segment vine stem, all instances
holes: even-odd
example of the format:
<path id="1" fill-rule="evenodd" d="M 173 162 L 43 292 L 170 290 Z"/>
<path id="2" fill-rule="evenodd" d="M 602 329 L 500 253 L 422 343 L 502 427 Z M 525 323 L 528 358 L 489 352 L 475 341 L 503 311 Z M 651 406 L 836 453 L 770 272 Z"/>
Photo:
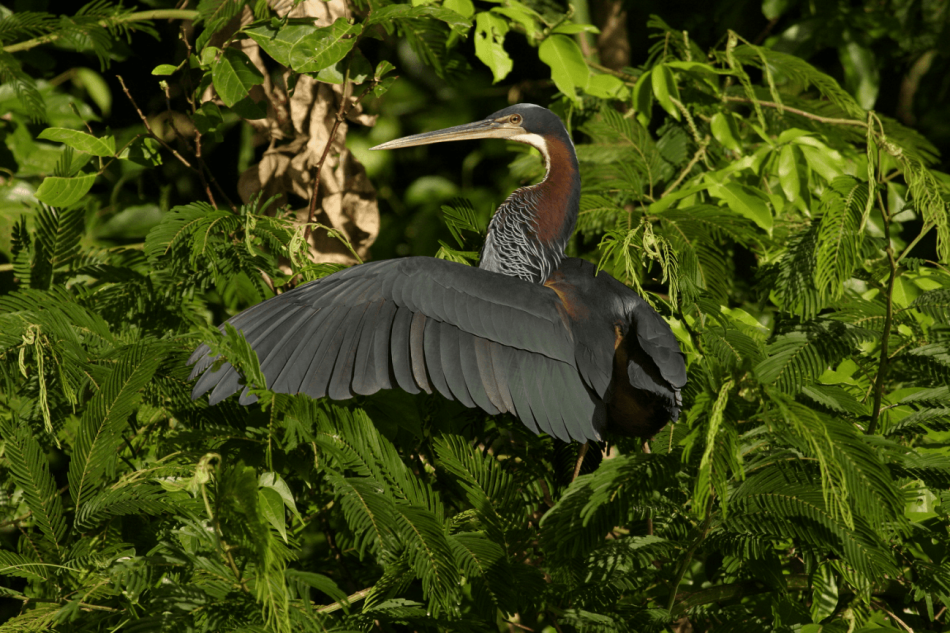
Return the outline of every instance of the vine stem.
<path id="1" fill-rule="evenodd" d="M 889 337 L 893 320 L 893 294 L 898 265 L 891 242 L 889 217 L 879 192 L 878 201 L 882 213 L 885 236 L 887 243 L 886 252 L 888 257 L 890 269 L 887 285 L 886 296 L 886 310 L 885 319 L 881 342 L 881 350 L 878 370 L 874 386 L 872 416 L 865 434 L 871 435 L 875 434 L 882 409 L 881 405 L 883 396 L 883 389 L 889 362 L 888 351 Z"/>
<path id="2" fill-rule="evenodd" d="M 195 10 L 167 9 L 161 9 L 132 13 L 125 16 L 100 20 L 99 25 L 107 28 L 114 25 L 165 19 L 194 20 L 199 17 L 199 12 Z M 55 41 L 62 36 L 57 32 L 3 47 L 4 52 L 13 53 L 32 49 L 37 46 Z"/>
<path id="3" fill-rule="evenodd" d="M 368 596 L 374 591 L 375 587 L 370 587 L 354 593 L 350 595 L 345 599 L 326 606 L 320 607 L 315 610 L 319 613 L 329 613 L 340 609 L 345 605 L 351 605 L 356 602 L 362 600 Z"/>
<path id="4" fill-rule="evenodd" d="M 711 495 L 706 507 L 706 516 L 700 534 L 690 546 L 687 551 L 680 567 L 673 582 L 667 604 L 667 611 L 671 613 L 674 605 L 675 605 L 677 592 L 692 560 L 693 555 L 708 533 L 713 516 L 712 509 L 712 505 L 714 497 Z"/>
<path id="5" fill-rule="evenodd" d="M 759 105 L 783 110 L 809 119 L 828 124 L 843 125 L 862 127 L 868 127 L 866 122 L 857 120 L 825 117 L 817 115 L 795 108 L 785 105 L 773 102 L 761 100 L 756 100 Z M 745 103 L 754 105 L 756 102 L 750 99 L 742 97 L 724 96 L 723 100 L 729 102 Z"/>

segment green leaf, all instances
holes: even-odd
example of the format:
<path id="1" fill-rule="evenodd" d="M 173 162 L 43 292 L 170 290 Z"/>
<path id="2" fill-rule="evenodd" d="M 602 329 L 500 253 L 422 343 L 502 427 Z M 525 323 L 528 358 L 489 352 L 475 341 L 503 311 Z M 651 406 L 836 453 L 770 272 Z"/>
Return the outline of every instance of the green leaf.
<path id="1" fill-rule="evenodd" d="M 470 18 L 474 15 L 475 9 L 472 0 L 444 0 L 443 5 L 444 8 L 451 10 L 460 15 L 466 18 Z"/>
<path id="2" fill-rule="evenodd" d="M 357 85 L 361 84 L 373 76 L 373 67 L 357 48 L 350 55 L 330 66 L 318 72 L 316 78 L 320 81 L 340 85 L 344 83 L 348 69 L 350 82 Z"/>
<path id="3" fill-rule="evenodd" d="M 552 31 L 554 33 L 558 33 L 568 35 L 573 35 L 581 33 L 588 33 L 599 34 L 600 30 L 592 24 L 581 24 L 570 22 L 563 22 Z"/>
<path id="4" fill-rule="evenodd" d="M 259 505 L 263 517 L 278 531 L 285 542 L 287 542 L 286 523 L 284 508 L 284 502 L 279 493 L 272 488 L 266 487 L 262 487 L 258 489 L 259 501 Z"/>
<path id="5" fill-rule="evenodd" d="M 476 57 L 492 70 L 495 83 L 505 78 L 513 67 L 513 62 L 504 49 L 504 39 L 509 27 L 506 21 L 489 12 L 481 12 L 476 15 L 475 44 Z"/>
<path id="6" fill-rule="evenodd" d="M 805 136 L 795 140 L 796 145 L 800 148 L 810 168 L 829 182 L 844 174 L 845 162 L 840 153 L 817 140 L 812 137 Z"/>
<path id="7" fill-rule="evenodd" d="M 578 98 L 576 88 L 586 89 L 589 81 L 590 72 L 579 47 L 572 39 L 563 35 L 551 35 L 540 44 L 539 51 L 539 58 L 551 68 L 552 79 L 559 90 L 568 97 L 577 102 Z"/>
<path id="8" fill-rule="evenodd" d="M 618 78 L 612 75 L 606 74 L 596 74 L 591 76 L 588 85 L 585 90 L 589 94 L 604 99 L 627 99 L 629 96 L 629 90 L 625 84 Z"/>
<path id="9" fill-rule="evenodd" d="M 224 50 L 220 58 L 212 67 L 212 76 L 215 89 L 225 104 L 230 107 L 247 97 L 251 88 L 263 82 L 263 76 L 246 54 L 234 48 L 230 47 Z"/>
<path id="10" fill-rule="evenodd" d="M 98 73 L 88 68 L 81 67 L 76 69 L 76 75 L 72 82 L 84 88 L 89 97 L 99 108 L 104 117 L 108 117 L 111 112 L 112 98 L 112 94 L 108 84 L 104 78 Z"/>
<path id="11" fill-rule="evenodd" d="M 35 197 L 42 202 L 55 207 L 67 207 L 77 202 L 85 196 L 94 184 L 97 174 L 87 174 L 70 178 L 58 177 L 51 176 L 44 179 L 35 193 Z"/>
<path id="12" fill-rule="evenodd" d="M 659 65 L 652 69 L 651 76 L 651 80 L 653 91 L 658 103 L 666 110 L 668 114 L 678 121 L 681 119 L 681 113 L 673 101 L 674 97 L 677 101 L 680 101 L 680 97 L 674 76 L 670 68 L 665 65 Z"/>
<path id="13" fill-rule="evenodd" d="M 738 140 L 739 136 L 734 117 L 729 112 L 717 112 L 713 117 L 711 123 L 711 130 L 714 137 L 720 144 L 729 149 L 737 152 L 741 152 L 741 147 Z"/>
<path id="14" fill-rule="evenodd" d="M 802 183 L 800 162 L 804 162 L 804 158 L 801 154 L 801 150 L 796 146 L 790 144 L 783 146 L 779 154 L 778 165 L 778 170 L 779 180 L 783 190 L 789 200 L 793 202 L 799 198 Z"/>
<path id="15" fill-rule="evenodd" d="M 873 51 L 869 48 L 854 41 L 850 41 L 838 48 L 839 56 L 845 75 L 845 86 L 861 107 L 867 110 L 873 109 L 878 97 L 880 82 L 880 68 Z M 852 39 L 850 32 L 846 32 L 846 39 Z"/>
<path id="16" fill-rule="evenodd" d="M 161 146 L 155 139 L 148 137 L 139 137 L 130 143 L 126 148 L 119 156 L 120 159 L 127 160 L 148 167 L 161 165 L 162 161 L 160 152 Z"/>
<path id="17" fill-rule="evenodd" d="M 838 585 L 831 562 L 825 561 L 811 574 L 812 596 L 811 614 L 813 621 L 820 622 L 834 613 L 838 603 Z"/>
<path id="18" fill-rule="evenodd" d="M 87 133 L 76 130 L 61 128 L 46 128 L 36 138 L 60 142 L 78 151 L 102 157 L 111 157 L 115 155 L 115 139 L 111 136 L 99 138 Z"/>
<path id="19" fill-rule="evenodd" d="M 152 75 L 161 76 L 167 76 L 172 74 L 177 71 L 178 67 L 174 65 L 168 64 L 160 64 L 153 69 L 151 73 Z"/>
<path id="20" fill-rule="evenodd" d="M 295 71 L 303 73 L 316 72 L 334 64 L 344 58 L 357 42 L 355 36 L 361 32 L 362 28 L 359 24 L 350 25 L 345 19 L 339 18 L 333 25 L 319 29 L 295 43 L 291 49 L 289 59 L 290 65 Z"/>
<path id="21" fill-rule="evenodd" d="M 269 22 L 256 24 L 246 28 L 243 32 L 256 42 L 266 53 L 283 66 L 290 66 L 291 52 L 295 44 L 305 38 L 323 30 L 313 26 L 312 20 L 307 20 L 303 23 L 291 21 L 277 29 L 272 27 Z"/>
<path id="22" fill-rule="evenodd" d="M 710 195 L 725 202 L 727 207 L 736 213 L 751 220 L 764 230 L 771 232 L 773 221 L 771 211 L 767 203 L 760 198 L 751 188 L 735 183 L 724 184 L 726 185 L 710 184 L 709 189 Z"/>
<path id="23" fill-rule="evenodd" d="M 263 488 L 273 489 L 280 497 L 288 509 L 296 516 L 300 518 L 293 495 L 289 487 L 281 476 L 275 472 L 267 472 L 260 475 L 258 485 Z"/>
<path id="24" fill-rule="evenodd" d="M 640 76 L 634 87 L 633 94 L 633 102 L 637 115 L 637 119 L 643 126 L 647 126 L 651 117 L 653 100 L 652 83 L 652 71 L 648 71 Z"/>
<path id="25" fill-rule="evenodd" d="M 395 69 L 395 66 L 387 60 L 382 60 L 378 64 L 374 73 L 374 77 L 377 79 L 381 79 L 383 77 L 388 73 Z"/>
<path id="26" fill-rule="evenodd" d="M 524 28 L 526 36 L 531 40 L 536 40 L 540 38 L 542 34 L 540 25 L 541 21 L 539 14 L 527 6 L 515 0 L 508 0 L 505 6 L 491 8 L 492 12 L 502 15 L 519 24 Z"/>

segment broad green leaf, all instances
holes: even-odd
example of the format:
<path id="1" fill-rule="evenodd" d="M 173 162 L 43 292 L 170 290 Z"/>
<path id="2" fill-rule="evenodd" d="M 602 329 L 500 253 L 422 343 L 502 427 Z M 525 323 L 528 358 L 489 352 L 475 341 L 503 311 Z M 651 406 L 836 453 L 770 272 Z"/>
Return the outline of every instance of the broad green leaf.
<path id="1" fill-rule="evenodd" d="M 713 116 L 711 123 L 711 130 L 714 137 L 720 144 L 729 149 L 737 152 L 741 152 L 741 147 L 738 139 L 739 135 L 737 126 L 733 117 L 730 113 L 718 112 Z"/>
<path id="2" fill-rule="evenodd" d="M 209 46 L 201 50 L 200 65 L 203 68 L 207 68 L 214 65 L 220 52 L 219 48 L 213 46 Z"/>
<path id="3" fill-rule="evenodd" d="M 504 40 L 508 30 L 508 25 L 506 21 L 489 12 L 481 12 L 476 15 L 475 42 L 475 52 L 478 59 L 491 69 L 494 79 L 493 83 L 500 81 L 506 77 L 513 67 L 513 63 L 504 48 Z"/>
<path id="4" fill-rule="evenodd" d="M 839 56 L 845 75 L 845 86 L 852 94 L 860 106 L 867 110 L 873 109 L 878 97 L 880 82 L 880 69 L 872 50 L 854 41 L 850 41 L 838 48 Z M 851 33 L 846 33 L 846 39 L 852 39 Z"/>
<path id="5" fill-rule="evenodd" d="M 248 120 L 258 120 L 267 117 L 266 101 L 258 102 L 253 99 L 250 95 L 246 96 L 231 106 L 231 110 L 242 118 Z"/>
<path id="6" fill-rule="evenodd" d="M 577 44 L 567 36 L 561 35 L 551 35 L 541 43 L 539 50 L 539 58 L 550 67 L 553 81 L 560 91 L 576 102 L 578 98 L 576 88 L 586 89 L 589 81 L 590 73 L 581 51 Z"/>
<path id="7" fill-rule="evenodd" d="M 35 197 L 48 205 L 56 207 L 64 207 L 72 205 L 81 199 L 91 188 L 96 178 L 96 174 L 87 174 L 69 178 L 51 176 L 44 179 L 35 193 Z"/>
<path id="8" fill-rule="evenodd" d="M 803 157 L 801 155 L 801 151 L 797 146 L 791 145 L 785 145 L 780 152 L 778 160 L 778 172 L 780 184 L 788 199 L 793 202 L 797 200 L 800 195 L 801 185 L 803 179 L 801 174 Z"/>
<path id="9" fill-rule="evenodd" d="M 355 44 L 356 40 L 355 36 L 361 32 L 362 26 L 358 24 L 351 25 L 343 18 L 339 18 L 333 25 L 318 29 L 295 43 L 291 49 L 289 59 L 290 65 L 295 71 L 303 73 L 317 72 L 343 59 Z"/>
<path id="10" fill-rule="evenodd" d="M 838 603 L 838 590 L 837 581 L 831 563 L 826 561 L 819 565 L 817 569 L 811 574 L 812 595 L 811 614 L 814 621 L 819 622 L 834 613 Z"/>
<path id="11" fill-rule="evenodd" d="M 165 76 L 172 75 L 178 68 L 177 66 L 170 64 L 160 64 L 152 70 L 151 74 L 157 76 Z"/>
<path id="12" fill-rule="evenodd" d="M 636 111 L 638 121 L 645 126 L 649 124 L 652 112 L 653 99 L 651 71 L 648 71 L 640 76 L 635 85 L 633 91 L 633 105 Z"/>
<path id="13" fill-rule="evenodd" d="M 124 151 L 119 156 L 120 159 L 127 160 L 145 166 L 156 166 L 162 164 L 160 152 L 161 146 L 155 139 L 148 137 L 140 137 L 130 143 Z"/>
<path id="14" fill-rule="evenodd" d="M 422 6 L 411 9 L 406 16 L 410 18 L 429 18 L 441 21 L 448 25 L 454 32 L 460 35 L 466 35 L 471 27 L 471 20 L 467 17 L 460 14 L 448 8 L 433 6 Z"/>
<path id="15" fill-rule="evenodd" d="M 278 28 L 273 28 L 269 22 L 250 26 L 243 31 L 260 46 L 269 55 L 276 61 L 285 66 L 290 66 L 291 50 L 296 43 L 322 29 L 313 26 L 312 21 L 307 19 L 307 23 L 290 22 Z"/>
<path id="16" fill-rule="evenodd" d="M 357 85 L 362 84 L 373 76 L 373 67 L 358 49 L 351 52 L 349 56 L 322 70 L 318 73 L 316 78 L 320 81 L 339 85 L 344 83 L 348 69 L 349 75 L 349 81 Z"/>
<path id="17" fill-rule="evenodd" d="M 68 146 L 78 151 L 102 157 L 111 157 L 115 155 L 115 140 L 112 136 L 98 137 L 81 131 L 63 128 L 46 128 L 36 137 L 40 139 L 49 140 L 63 143 Z"/>
<path id="18" fill-rule="evenodd" d="M 525 29 L 525 34 L 531 39 L 537 40 L 542 34 L 539 25 L 539 17 L 537 13 L 519 2 L 510 2 L 509 6 L 491 8 L 492 12 L 502 15 L 519 24 Z"/>
<path id="19" fill-rule="evenodd" d="M 259 505 L 263 516 L 271 526 L 272 526 L 278 531 L 285 542 L 287 542 L 286 523 L 284 508 L 284 503 L 279 493 L 272 488 L 264 487 L 258 488 Z"/>
<path id="20" fill-rule="evenodd" d="M 386 74 L 395 69 L 395 66 L 391 63 L 385 60 L 380 61 L 376 68 L 374 75 L 375 79 L 379 79 L 385 76 Z"/>
<path id="21" fill-rule="evenodd" d="M 596 34 L 601 33 L 599 29 L 593 25 L 589 24 L 581 24 L 570 22 L 564 22 L 555 28 L 552 32 L 567 35 L 573 35 L 581 33 L 591 33 Z"/>
<path id="22" fill-rule="evenodd" d="M 763 0 L 761 10 L 762 8 L 762 14 L 769 20 L 775 20 L 785 13 L 797 0 Z"/>
<path id="23" fill-rule="evenodd" d="M 379 97 L 386 93 L 391 87 L 397 78 L 394 76 L 389 77 L 385 77 L 373 88 L 372 92 L 375 97 Z"/>
<path id="24" fill-rule="evenodd" d="M 466 18 L 471 18 L 474 14 L 475 10 L 474 5 L 471 0 L 445 0 L 442 6 Z"/>
<path id="25" fill-rule="evenodd" d="M 799 146 L 810 168 L 816 173 L 829 182 L 844 174 L 845 162 L 840 153 L 810 136 L 804 136 L 795 140 L 795 144 Z"/>
<path id="26" fill-rule="evenodd" d="M 74 83 L 85 89 L 90 99 L 97 105 L 104 116 L 108 116 L 111 112 L 112 98 L 112 94 L 108 84 L 101 74 L 88 68 L 76 68 L 76 75 L 73 80 Z"/>
<path id="27" fill-rule="evenodd" d="M 710 184 L 709 189 L 710 195 L 725 202 L 727 207 L 739 214 L 751 220 L 766 231 L 771 232 L 773 220 L 769 206 L 750 189 L 742 185 L 732 183 L 724 185 Z"/>
<path id="28" fill-rule="evenodd" d="M 670 194 L 664 196 L 649 206 L 649 210 L 650 214 L 660 214 L 675 203 L 677 201 L 695 194 L 708 188 L 709 184 L 700 184 L 677 190 Z"/>
<path id="29" fill-rule="evenodd" d="M 651 77 L 653 92 L 659 104 L 678 122 L 681 118 L 681 114 L 679 110 L 673 102 L 674 98 L 679 101 L 679 93 L 676 85 L 675 78 L 670 68 L 664 65 L 659 65 L 652 70 Z"/>
<path id="30" fill-rule="evenodd" d="M 606 74 L 596 74 L 591 76 L 588 85 L 585 90 L 588 94 L 605 99 L 625 99 L 629 97 L 629 91 L 626 85 L 618 78 L 612 75 Z"/>
<path id="31" fill-rule="evenodd" d="M 229 48 L 224 50 L 220 58 L 212 67 L 212 76 L 215 89 L 225 104 L 230 107 L 248 96 L 250 88 L 263 82 L 263 77 L 246 54 L 234 48 Z"/>
<path id="32" fill-rule="evenodd" d="M 281 476 L 275 472 L 268 472 L 260 474 L 258 485 L 263 488 L 269 488 L 275 490 L 280 496 L 284 504 L 295 515 L 300 518 L 293 495 L 289 487 Z"/>

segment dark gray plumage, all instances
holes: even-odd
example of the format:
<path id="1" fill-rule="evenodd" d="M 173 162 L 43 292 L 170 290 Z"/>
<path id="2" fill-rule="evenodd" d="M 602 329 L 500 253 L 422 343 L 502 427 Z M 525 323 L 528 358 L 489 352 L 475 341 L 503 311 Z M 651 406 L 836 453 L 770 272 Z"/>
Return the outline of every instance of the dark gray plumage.
<path id="1" fill-rule="evenodd" d="M 514 192 L 496 213 L 490 225 L 479 269 L 423 256 L 362 264 L 298 287 L 251 308 L 230 320 L 257 353 L 270 390 L 343 399 L 391 388 L 440 394 L 491 414 L 512 413 L 534 432 L 545 432 L 566 441 L 600 440 L 605 430 L 649 438 L 669 420 L 678 420 L 687 375 L 683 356 L 669 326 L 639 295 L 586 261 L 564 257 L 564 247 L 574 228 L 579 208 L 580 180 L 573 145 L 561 121 L 547 109 L 525 104 L 500 110 L 481 122 L 393 141 L 382 148 L 482 137 L 506 138 L 538 147 L 548 170 L 543 182 Z M 241 404 L 253 402 L 237 372 L 225 362 L 216 372 L 207 371 L 214 359 L 204 344 L 192 356 L 195 399 L 210 390 L 212 404 L 242 389 Z"/>

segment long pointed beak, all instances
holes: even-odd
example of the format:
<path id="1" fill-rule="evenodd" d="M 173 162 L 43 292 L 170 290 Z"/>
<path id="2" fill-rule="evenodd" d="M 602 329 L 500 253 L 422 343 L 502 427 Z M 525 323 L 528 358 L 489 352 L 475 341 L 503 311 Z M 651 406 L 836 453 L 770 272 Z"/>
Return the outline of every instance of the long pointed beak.
<path id="1" fill-rule="evenodd" d="M 371 150 L 383 150 L 417 146 L 444 142 L 491 138 L 509 138 L 525 132 L 522 128 L 506 122 L 499 122 L 492 120 L 484 120 L 471 123 L 396 139 L 371 148 Z"/>

